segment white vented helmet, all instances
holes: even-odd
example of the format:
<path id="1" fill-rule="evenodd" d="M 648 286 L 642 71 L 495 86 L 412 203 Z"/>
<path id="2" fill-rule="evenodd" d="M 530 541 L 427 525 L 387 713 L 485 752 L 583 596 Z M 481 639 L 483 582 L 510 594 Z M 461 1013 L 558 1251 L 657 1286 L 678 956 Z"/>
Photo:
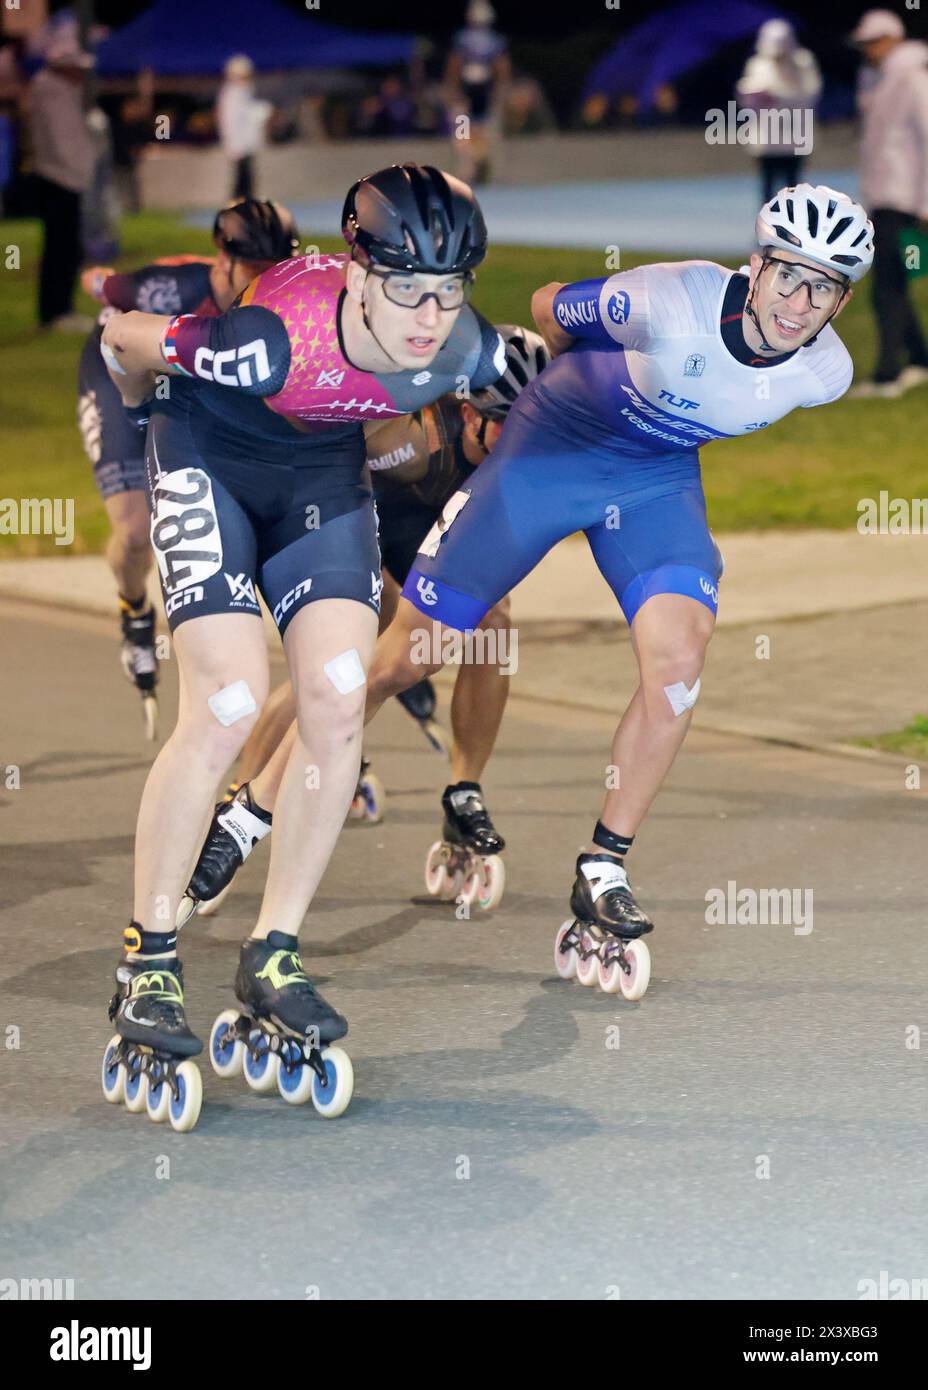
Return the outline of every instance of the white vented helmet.
<path id="1" fill-rule="evenodd" d="M 781 190 L 761 208 L 756 221 L 756 240 L 761 248 L 775 247 L 787 251 L 792 251 L 855 282 L 863 278 L 871 266 L 874 254 L 874 229 L 863 207 L 844 194 L 827 186 L 803 183 Z"/>
<path id="2" fill-rule="evenodd" d="M 490 419 L 503 420 L 521 391 L 542 372 L 551 360 L 547 345 L 538 333 L 517 325 L 497 324 L 496 329 L 505 344 L 505 367 L 502 375 L 490 386 L 473 392 L 471 403 L 481 414 Z"/>

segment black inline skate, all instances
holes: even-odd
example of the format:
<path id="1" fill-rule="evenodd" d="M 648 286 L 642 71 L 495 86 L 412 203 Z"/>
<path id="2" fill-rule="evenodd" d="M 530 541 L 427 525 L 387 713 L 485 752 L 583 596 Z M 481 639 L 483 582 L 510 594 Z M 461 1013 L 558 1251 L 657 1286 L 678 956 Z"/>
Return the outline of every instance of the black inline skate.
<path id="1" fill-rule="evenodd" d="M 122 960 L 116 970 L 117 990 L 107 1011 L 117 1030 L 105 1049 L 102 1071 L 104 1097 L 111 1103 L 124 1102 L 130 1113 L 145 1111 L 153 1122 L 168 1120 L 175 1131 L 187 1132 L 197 1124 L 202 1100 L 202 1080 L 197 1065 L 190 1059 L 201 1052 L 204 1044 L 190 1031 L 184 1011 L 182 966 L 176 955 L 149 961 Z"/>
<path id="2" fill-rule="evenodd" d="M 436 694 L 434 686 L 430 679 L 426 678 L 404 691 L 397 694 L 396 698 L 402 706 L 418 724 L 432 748 L 447 759 L 450 759 L 451 749 L 447 734 L 434 717 L 436 706 Z"/>
<path id="3" fill-rule="evenodd" d="M 357 786 L 348 813 L 348 819 L 364 820 L 372 824 L 377 824 L 383 819 L 385 808 L 385 791 L 380 778 L 370 770 L 371 765 L 369 760 L 362 756 Z"/>
<path id="4" fill-rule="evenodd" d="M 651 967 L 648 946 L 640 937 L 653 930 L 653 924 L 636 903 L 629 887 L 626 870 L 617 857 L 606 853 L 584 853 L 578 857 L 570 904 L 574 919 L 565 921 L 557 932 L 554 955 L 557 973 L 564 979 L 577 978 L 583 986 L 599 985 L 606 993 L 622 993 L 627 1000 L 640 1000 L 648 988 Z"/>
<path id="5" fill-rule="evenodd" d="M 139 690 L 142 700 L 146 738 L 152 742 L 158 737 L 158 707 L 156 690 L 158 675 L 155 647 L 155 611 L 152 605 L 140 610 L 120 598 L 122 642 L 120 658 L 125 677 Z"/>
<path id="6" fill-rule="evenodd" d="M 272 815 L 261 808 L 252 800 L 249 784 L 244 782 L 232 795 L 217 803 L 209 829 L 188 886 L 177 911 L 176 926 L 181 928 L 196 911 L 203 916 L 211 915 L 218 909 L 230 888 L 235 875 L 255 846 L 272 830 Z"/>
<path id="7" fill-rule="evenodd" d="M 485 911 L 494 908 L 501 902 L 505 886 L 505 865 L 499 854 L 506 844 L 491 823 L 479 783 L 464 781 L 447 786 L 441 798 L 445 817 L 442 840 L 434 843 L 428 853 L 425 871 L 425 885 L 430 895 L 447 900 L 461 899 L 470 906 L 476 905 Z"/>
<path id="8" fill-rule="evenodd" d="M 306 974 L 300 958 L 297 938 L 281 932 L 271 932 L 267 940 L 247 939 L 242 946 L 235 986 L 236 997 L 245 1012 L 229 1009 L 218 1015 L 210 1034 L 210 1058 L 214 1071 L 223 1078 L 243 1073 L 248 1087 L 257 1092 L 277 1091 L 290 1104 L 302 1104 L 311 1099 L 315 1109 L 326 1118 L 334 1118 L 345 1112 L 353 1092 L 353 1071 L 350 1058 L 342 1048 L 329 1045 L 347 1033 L 347 1021 L 321 997 Z"/>

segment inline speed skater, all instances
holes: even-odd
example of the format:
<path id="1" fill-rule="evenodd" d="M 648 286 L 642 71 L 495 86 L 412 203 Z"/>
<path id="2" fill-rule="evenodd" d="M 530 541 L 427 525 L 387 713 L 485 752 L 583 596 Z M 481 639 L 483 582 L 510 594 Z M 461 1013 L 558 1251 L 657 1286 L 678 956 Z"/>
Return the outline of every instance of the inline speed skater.
<path id="1" fill-rule="evenodd" d="M 756 217 L 756 253 L 736 274 L 707 260 L 657 264 L 574 284 L 550 284 L 534 294 L 533 314 L 556 359 L 514 404 L 493 457 L 451 499 L 432 543 L 421 546 L 390 629 L 381 637 L 369 677 L 368 718 L 388 696 L 423 677 L 422 657 L 413 639 L 425 616 L 441 630 L 427 674 L 438 669 L 446 649 L 443 627 L 466 632 L 561 539 L 582 529 L 630 627 L 640 683 L 616 730 L 610 762 L 620 772 L 577 868 L 570 902 L 574 916 L 558 933 L 557 970 L 637 998 L 648 985 L 649 959 L 644 937 L 652 925 L 630 890 L 624 858 L 684 739 L 698 695 L 705 651 L 714 626 L 722 561 L 707 524 L 697 449 L 711 440 L 757 432 L 799 407 L 818 407 L 844 395 L 852 378 L 852 361 L 832 325 L 873 260 L 873 229 L 863 208 L 833 188 L 802 184 L 781 190 Z"/>
<path id="2" fill-rule="evenodd" d="M 390 595 L 381 612 L 381 629 L 395 608 L 396 596 L 427 537 L 433 533 L 448 499 L 466 482 L 494 448 L 507 413 L 520 392 L 551 360 L 540 335 L 505 323 L 496 327 L 505 345 L 505 370 L 496 382 L 463 401 L 451 393 L 417 413 L 366 428 L 367 459 L 377 501 L 384 595 Z M 488 908 L 498 905 L 504 888 L 503 842 L 489 817 L 479 782 L 497 737 L 509 689 L 509 674 L 503 660 L 460 665 L 450 709 L 453 738 L 451 779 L 442 797 L 444 830 L 427 855 L 426 886 L 430 894 Z M 269 830 L 278 789 L 296 734 L 292 726 L 272 753 L 264 769 L 234 794 L 235 805 L 218 804 L 178 919 L 182 925 L 197 907 L 204 914 L 217 910 L 237 870 Z M 496 641 L 497 656 L 508 655 L 509 605 L 505 596 L 485 617 L 480 627 Z M 359 797 L 370 798 L 373 775 L 363 763 Z M 276 698 L 269 722 L 279 730 L 286 705 Z M 378 781 L 372 797 L 383 803 Z M 268 743 L 259 725 L 255 736 Z"/>
<path id="3" fill-rule="evenodd" d="M 102 306 L 96 327 L 87 338 L 80 360 L 78 387 L 78 424 L 111 528 L 105 556 L 115 578 L 119 601 L 122 643 L 120 656 L 124 675 L 141 693 L 147 738 L 157 736 L 155 612 L 146 595 L 146 581 L 153 562 L 149 533 L 150 520 L 145 482 L 144 435 L 128 418 L 99 351 L 104 323 L 112 313 L 135 310 L 168 315 L 191 312 L 205 317 L 222 313 L 255 276 L 296 249 L 296 230 L 290 213 L 281 206 L 249 198 L 218 212 L 214 223 L 215 259 L 186 255 L 164 258 L 131 273 L 98 266 L 83 272 L 82 285 Z"/>
<path id="4" fill-rule="evenodd" d="M 376 638 L 381 575 L 374 512 L 365 472 L 363 421 L 411 412 L 446 393 L 463 376 L 477 390 L 498 378 L 504 348 L 495 330 L 467 305 L 476 267 L 486 255 L 486 224 L 469 188 L 435 169 L 408 164 L 370 174 L 349 189 L 342 220 L 350 255 L 301 257 L 283 262 L 254 279 L 230 311 L 217 317 L 124 314 L 105 324 L 102 345 L 124 401 L 140 420 L 148 418 L 146 465 L 151 496 L 153 540 L 182 683 L 177 727 L 155 761 L 144 792 L 137 831 L 134 925 L 142 958 L 160 958 L 158 922 L 175 920 L 217 781 L 238 755 L 268 694 L 268 657 L 256 591 L 260 588 L 281 634 L 297 704 L 298 734 L 281 787 L 269 873 L 258 921 L 242 948 L 239 982 L 246 982 L 260 942 L 271 954 L 254 972 L 294 1003 L 240 989 L 239 1005 L 267 1031 L 292 1029 L 311 987 L 294 942 L 343 824 L 357 780 L 367 668 Z M 306 1087 L 291 1086 L 293 1068 L 311 1069 L 325 1096 L 334 1096 L 343 1082 L 329 1073 L 322 1025 L 289 1054 L 277 1085 L 306 1099 Z M 239 1057 L 227 1030 L 210 1054 L 214 1066 L 227 1075 L 225 1047 Z M 169 372 L 171 392 L 153 395 L 154 373 Z"/>

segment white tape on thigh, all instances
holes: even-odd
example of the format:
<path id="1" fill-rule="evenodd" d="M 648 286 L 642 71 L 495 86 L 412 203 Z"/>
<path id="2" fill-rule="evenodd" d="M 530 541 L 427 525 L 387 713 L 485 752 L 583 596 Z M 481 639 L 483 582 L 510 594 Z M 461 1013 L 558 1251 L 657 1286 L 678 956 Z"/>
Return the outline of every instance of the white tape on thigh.
<path id="1" fill-rule="evenodd" d="M 208 698 L 208 706 L 222 726 L 228 727 L 238 720 L 256 712 L 257 704 L 246 681 L 241 679 L 227 686 Z"/>
<path id="2" fill-rule="evenodd" d="M 348 694 L 365 684 L 366 679 L 359 653 L 355 648 L 341 653 L 324 665 L 325 673 L 338 691 L 343 694 Z"/>
<path id="3" fill-rule="evenodd" d="M 683 681 L 664 687 L 664 692 L 676 716 L 681 716 L 688 710 L 692 709 L 698 699 L 701 683 L 698 677 L 694 685 L 690 690 Z"/>

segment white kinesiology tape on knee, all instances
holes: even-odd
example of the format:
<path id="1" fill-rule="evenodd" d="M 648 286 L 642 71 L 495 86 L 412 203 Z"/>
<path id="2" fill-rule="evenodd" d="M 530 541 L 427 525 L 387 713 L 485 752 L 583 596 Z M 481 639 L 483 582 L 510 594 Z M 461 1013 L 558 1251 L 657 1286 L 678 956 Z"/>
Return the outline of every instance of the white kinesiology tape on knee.
<path id="1" fill-rule="evenodd" d="M 246 681 L 241 679 L 227 686 L 208 698 L 208 706 L 216 718 L 224 727 L 228 727 L 240 719 L 256 712 L 257 704 Z"/>
<path id="2" fill-rule="evenodd" d="M 692 709 L 698 698 L 700 691 L 701 683 L 698 677 L 694 685 L 690 690 L 683 681 L 664 687 L 664 692 L 676 716 L 681 716 L 688 710 Z"/>
<path id="3" fill-rule="evenodd" d="M 352 648 L 338 655 L 324 665 L 325 674 L 340 693 L 348 694 L 365 684 L 366 677 L 358 651 Z"/>
<path id="4" fill-rule="evenodd" d="M 233 800 L 226 811 L 217 817 L 217 823 L 233 836 L 240 848 L 243 862 L 257 843 L 270 833 L 272 827 L 255 815 L 241 802 Z"/>

